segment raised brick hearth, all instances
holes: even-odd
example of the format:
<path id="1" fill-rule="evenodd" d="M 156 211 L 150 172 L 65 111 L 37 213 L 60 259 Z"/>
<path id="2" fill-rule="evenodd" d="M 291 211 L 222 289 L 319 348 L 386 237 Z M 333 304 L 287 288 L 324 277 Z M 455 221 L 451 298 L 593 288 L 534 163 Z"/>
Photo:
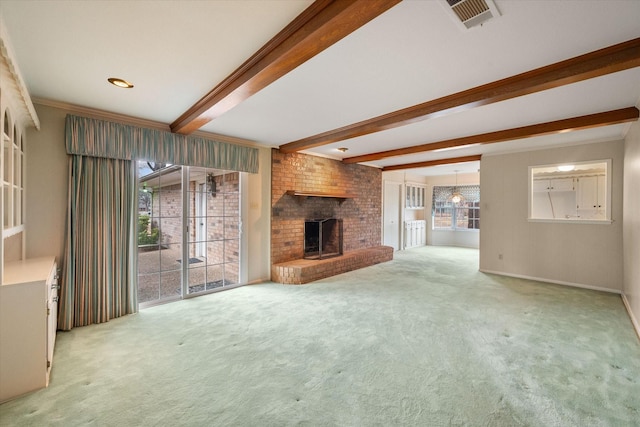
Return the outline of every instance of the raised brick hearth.
<path id="1" fill-rule="evenodd" d="M 272 265 L 272 280 L 284 284 L 303 284 L 373 265 L 393 259 L 393 248 L 388 246 L 379 246 L 363 249 L 355 250 L 338 257 L 320 260 L 299 259 Z"/>
<path id="2" fill-rule="evenodd" d="M 284 154 L 275 148 L 272 153 L 272 196 L 271 241 L 272 280 L 284 283 L 305 283 L 392 259 L 393 249 L 380 249 L 382 222 L 382 175 L 380 169 L 356 164 L 345 164 L 340 161 L 297 153 Z M 304 260 L 304 237 L 305 219 L 335 218 L 343 220 L 343 256 L 321 260 Z M 286 267 L 295 270 L 281 270 Z M 326 195 L 339 195 L 333 198 Z"/>

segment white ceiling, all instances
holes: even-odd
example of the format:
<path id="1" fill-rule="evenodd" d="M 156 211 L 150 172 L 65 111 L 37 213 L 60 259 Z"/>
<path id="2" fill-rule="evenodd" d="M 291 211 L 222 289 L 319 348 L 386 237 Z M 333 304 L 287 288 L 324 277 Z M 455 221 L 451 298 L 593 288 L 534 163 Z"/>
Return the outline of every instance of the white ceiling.
<path id="1" fill-rule="evenodd" d="M 252 140 L 267 147 L 279 145 L 510 76 L 628 40 L 640 37 L 640 1 L 636 0 L 494 0 L 502 15 L 468 31 L 460 28 L 445 11 L 442 0 L 405 0 L 228 112 L 204 126 L 201 130 Z M 58 1 L 0 0 L 0 11 L 30 94 L 35 98 L 74 104 L 170 124 L 310 5 L 311 0 L 177 1 Z M 340 158 L 601 112 L 640 104 L 640 67 L 574 84 L 312 149 L 305 152 Z M 629 125 L 614 126 L 442 152 L 417 154 L 376 161 L 369 164 L 381 166 L 476 154 L 485 154 L 622 138 Z M 429 175 L 478 170 L 477 162 L 410 171 Z M 132 90 L 117 89 L 106 82 L 108 77 L 121 77 L 136 84 Z M 347 146 L 347 154 L 335 150 Z"/>

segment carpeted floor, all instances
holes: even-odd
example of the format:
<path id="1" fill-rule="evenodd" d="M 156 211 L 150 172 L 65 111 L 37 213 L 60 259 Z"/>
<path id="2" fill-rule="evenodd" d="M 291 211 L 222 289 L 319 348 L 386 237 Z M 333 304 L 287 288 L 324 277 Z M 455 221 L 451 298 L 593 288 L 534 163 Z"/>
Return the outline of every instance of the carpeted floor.
<path id="1" fill-rule="evenodd" d="M 139 314 L 58 334 L 51 385 L 47 388 L 0 406 L 0 426 L 288 426 L 292 425 L 331 426 L 640 426 L 640 344 L 618 295 L 482 274 L 478 272 L 478 251 L 467 249 L 427 247 L 397 253 L 393 261 L 302 286 L 270 284 L 254 285 L 143 310 Z"/>

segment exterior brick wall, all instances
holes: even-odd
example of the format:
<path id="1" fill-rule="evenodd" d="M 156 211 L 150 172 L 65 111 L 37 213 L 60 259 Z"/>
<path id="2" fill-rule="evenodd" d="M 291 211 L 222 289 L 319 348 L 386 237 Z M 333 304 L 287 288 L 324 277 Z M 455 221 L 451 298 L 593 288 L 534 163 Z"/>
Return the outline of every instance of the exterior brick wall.
<path id="1" fill-rule="evenodd" d="M 274 148 L 272 155 L 272 210 L 271 233 L 271 265 L 303 258 L 304 234 L 304 219 L 331 218 L 343 218 L 343 246 L 345 254 L 352 251 L 381 245 L 382 197 L 382 177 L 380 169 L 354 164 L 345 164 L 339 161 L 297 153 L 285 154 Z M 347 199 L 341 205 L 336 199 L 311 197 L 302 199 L 284 194 L 289 190 L 330 193 L 346 193 L 355 195 L 354 199 Z"/>
<path id="2" fill-rule="evenodd" d="M 193 242 L 196 238 L 196 226 L 195 221 L 206 221 L 207 257 L 207 265 L 226 263 L 230 264 L 224 268 L 226 281 L 233 283 L 238 283 L 239 247 L 239 180 L 240 176 L 238 172 L 232 172 L 221 175 L 216 175 L 214 179 L 216 186 L 216 197 L 207 194 L 206 207 L 206 219 L 191 219 L 189 226 L 189 240 Z M 182 197 L 181 184 L 163 186 L 161 190 L 153 194 L 152 205 L 153 216 L 151 220 L 154 226 L 161 226 L 161 244 L 168 245 L 179 250 L 181 246 Z M 199 190 L 199 184 L 194 181 L 189 181 L 189 208 L 192 216 L 197 212 L 195 192 Z M 217 276 L 222 280 L 222 267 L 208 267 L 207 281 Z M 189 244 L 189 257 L 196 257 L 196 244 Z"/>
<path id="3" fill-rule="evenodd" d="M 165 186 L 158 192 L 154 192 L 152 200 L 152 211 L 151 224 L 160 228 L 161 232 L 160 237 L 160 243 L 164 245 L 171 245 L 178 250 L 181 246 L 182 237 L 181 224 L 182 211 L 181 184 L 175 184 L 173 185 Z"/>

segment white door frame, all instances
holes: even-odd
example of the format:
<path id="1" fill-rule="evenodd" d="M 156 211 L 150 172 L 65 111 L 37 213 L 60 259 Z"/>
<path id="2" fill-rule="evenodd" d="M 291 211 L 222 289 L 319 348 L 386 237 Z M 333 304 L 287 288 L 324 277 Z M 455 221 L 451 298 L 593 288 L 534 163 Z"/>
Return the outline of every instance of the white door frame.
<path id="1" fill-rule="evenodd" d="M 397 210 L 397 224 L 396 229 L 397 237 L 396 241 L 397 247 L 393 245 L 395 250 L 401 250 L 403 247 L 403 234 L 402 229 L 403 217 L 402 219 L 403 212 L 402 205 L 404 198 L 403 188 L 403 183 L 386 179 L 383 183 L 383 201 L 382 236 L 383 244 L 387 243 L 387 236 L 385 236 L 385 231 L 387 220 L 387 209 L 392 207 L 394 211 Z M 397 186 L 398 190 L 398 196 L 396 200 L 392 200 L 387 193 L 387 185 Z"/>
<path id="2" fill-rule="evenodd" d="M 195 204 L 196 210 L 196 216 L 198 223 L 196 224 L 196 241 L 198 242 L 196 246 L 196 256 L 206 256 L 206 217 L 205 219 L 206 210 L 207 194 L 206 183 L 196 183 L 197 187 Z"/>

